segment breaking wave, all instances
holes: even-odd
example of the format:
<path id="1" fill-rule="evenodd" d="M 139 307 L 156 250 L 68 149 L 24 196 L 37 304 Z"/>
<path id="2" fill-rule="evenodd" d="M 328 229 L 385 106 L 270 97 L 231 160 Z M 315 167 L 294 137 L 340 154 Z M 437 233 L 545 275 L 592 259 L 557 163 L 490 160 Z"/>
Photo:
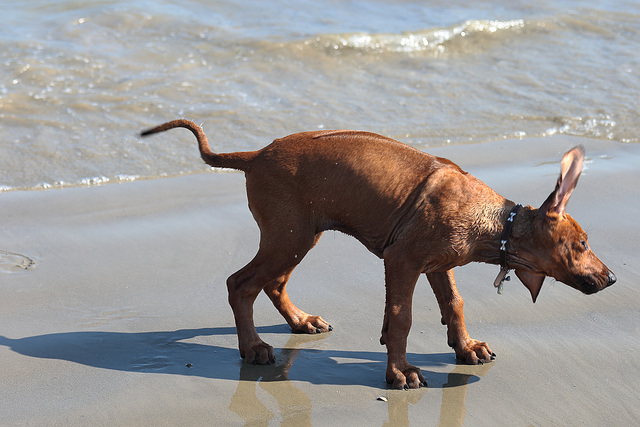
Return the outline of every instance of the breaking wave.
<path id="1" fill-rule="evenodd" d="M 616 134 L 615 131 L 617 124 L 611 115 L 602 113 L 596 117 L 560 117 L 553 120 L 558 124 L 550 128 L 544 132 L 543 136 L 548 136 L 558 134 L 562 134 L 599 139 L 608 139 L 610 140 L 619 139 L 623 142 L 636 142 L 632 139 L 628 138 L 623 138 Z"/>
<path id="2" fill-rule="evenodd" d="M 508 32 L 520 31 L 526 25 L 523 19 L 505 21 L 491 20 L 468 20 L 461 24 L 446 28 L 442 28 L 396 34 L 382 34 L 352 33 L 332 35 L 321 35 L 303 42 L 305 46 L 320 47 L 329 52 L 341 52 L 350 51 L 382 53 L 408 53 L 425 52 L 440 55 L 452 49 L 447 48 L 459 41 L 474 40 L 474 45 L 479 36 L 493 36 Z"/>

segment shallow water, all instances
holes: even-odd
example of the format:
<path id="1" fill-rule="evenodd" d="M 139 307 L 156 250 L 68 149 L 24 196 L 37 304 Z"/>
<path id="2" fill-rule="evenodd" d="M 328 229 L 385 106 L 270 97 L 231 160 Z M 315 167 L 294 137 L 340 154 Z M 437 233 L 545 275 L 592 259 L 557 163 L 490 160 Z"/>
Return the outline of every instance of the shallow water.
<path id="1" fill-rule="evenodd" d="M 563 0 L 543 3 L 474 1 L 328 2 L 186 1 L 21 1 L 4 8 L 6 24 L 0 35 L 0 190 L 49 188 L 71 185 L 91 185 L 206 171 L 198 156 L 193 137 L 181 130 L 143 140 L 135 135 L 144 128 L 183 116 L 203 125 L 215 150 L 228 151 L 258 149 L 277 137 L 302 130 L 338 128 L 361 129 L 381 133 L 423 149 L 446 144 L 465 144 L 505 138 L 569 134 L 634 143 L 640 142 L 637 99 L 640 88 L 640 7 L 636 1 L 584 2 Z"/>

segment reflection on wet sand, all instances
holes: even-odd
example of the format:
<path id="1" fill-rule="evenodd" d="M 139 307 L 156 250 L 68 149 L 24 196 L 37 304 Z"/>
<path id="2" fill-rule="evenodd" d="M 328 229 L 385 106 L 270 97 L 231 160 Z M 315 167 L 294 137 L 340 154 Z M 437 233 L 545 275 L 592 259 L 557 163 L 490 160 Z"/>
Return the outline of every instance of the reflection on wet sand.
<path id="1" fill-rule="evenodd" d="M 439 420 L 441 425 L 462 426 L 466 414 L 465 403 L 468 385 L 476 382 L 487 373 L 493 363 L 482 366 L 452 365 L 453 353 L 408 354 L 410 363 L 422 368 L 430 387 L 408 391 L 383 389 L 374 393 L 361 391 L 384 388 L 383 374 L 386 363 L 386 354 L 382 351 L 332 350 L 315 345 L 328 338 L 330 334 L 307 335 L 291 334 L 285 325 L 258 327 L 259 332 L 266 334 L 288 334 L 288 341 L 276 355 L 276 364 L 269 366 L 243 365 L 238 359 L 237 349 L 212 345 L 207 337 L 235 334 L 235 327 L 183 329 L 173 331 L 135 332 L 86 331 L 53 333 L 20 338 L 11 338 L 0 335 L 0 348 L 5 347 L 16 353 L 33 358 L 61 360 L 96 368 L 126 372 L 187 376 L 234 382 L 239 381 L 228 405 L 229 409 L 250 425 L 267 425 L 279 421 L 283 425 L 307 426 L 311 424 L 313 402 L 305 392 L 305 387 L 332 387 L 334 391 L 360 390 L 355 400 L 364 405 L 369 397 L 382 425 L 409 425 L 411 413 L 428 411 L 437 413 L 436 390 L 443 389 Z M 380 393 L 387 398 L 387 402 L 373 401 Z M 383 405 L 388 405 L 385 418 Z M 422 399 L 429 394 L 433 399 Z M 420 406 L 409 410 L 420 401 Z"/>
<path id="2" fill-rule="evenodd" d="M 442 399 L 439 426 L 463 426 L 466 412 L 466 406 L 465 404 L 468 385 L 471 379 L 477 376 L 483 377 L 493 365 L 493 362 L 478 366 L 474 366 L 459 364 L 454 366 L 454 368 L 448 375 L 448 382 L 442 385 Z"/>
<path id="3" fill-rule="evenodd" d="M 258 399 L 256 387 L 258 382 L 261 388 L 276 399 L 282 419 L 282 425 L 301 426 L 311 425 L 311 402 L 306 394 L 294 386 L 288 378 L 288 372 L 299 352 L 300 348 L 289 348 L 293 339 L 290 339 L 280 355 L 275 365 L 261 366 L 242 364 L 240 371 L 240 376 L 237 389 L 231 399 L 229 409 L 239 415 L 248 424 L 259 426 L 267 426 L 269 422 L 275 415 Z"/>
<path id="4" fill-rule="evenodd" d="M 459 364 L 454 365 L 453 369 L 447 375 L 447 383 L 437 384 L 428 373 L 423 370 L 429 384 L 429 388 L 409 391 L 392 391 L 388 396 L 388 421 L 384 422 L 382 426 L 410 426 L 409 411 L 409 406 L 418 403 L 429 390 L 440 387 L 442 388 L 442 400 L 438 426 L 463 426 L 467 409 L 465 405 L 468 384 L 476 381 L 487 373 L 493 364 L 489 364 L 474 366 Z"/>
<path id="5" fill-rule="evenodd" d="M 409 406 L 418 403 L 427 392 L 428 389 L 420 388 L 422 389 L 406 391 L 402 390 L 394 391 L 388 398 L 388 420 L 382 423 L 383 427 L 410 426 L 409 413 Z"/>
<path id="6" fill-rule="evenodd" d="M 278 356 L 275 365 L 260 366 L 241 364 L 238 386 L 230 402 L 229 409 L 240 416 L 249 425 L 269 425 L 271 420 L 278 415 L 269 410 L 262 399 L 267 396 L 260 392 L 260 388 L 276 400 L 283 426 L 304 426 L 311 425 L 312 404 L 308 396 L 290 381 L 289 372 L 303 345 L 311 340 L 323 340 L 327 335 L 323 334 L 311 337 L 296 335 L 292 335 Z M 429 387 L 411 391 L 395 390 L 388 390 L 386 394 L 388 409 L 388 420 L 382 422 L 382 426 L 399 426 L 410 425 L 409 412 L 410 405 L 417 404 L 430 390 L 442 388 L 442 396 L 439 421 L 439 426 L 463 426 L 466 413 L 465 403 L 468 385 L 477 381 L 487 373 L 494 363 L 477 366 L 455 364 L 450 372 L 444 374 L 423 370 L 429 383 Z"/>

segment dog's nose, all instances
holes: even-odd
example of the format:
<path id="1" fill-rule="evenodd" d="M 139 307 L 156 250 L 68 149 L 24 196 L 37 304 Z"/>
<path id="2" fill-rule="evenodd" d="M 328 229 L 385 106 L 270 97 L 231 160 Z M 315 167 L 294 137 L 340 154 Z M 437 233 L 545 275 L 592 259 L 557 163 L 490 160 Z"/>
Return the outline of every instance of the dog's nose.
<path id="1" fill-rule="evenodd" d="M 609 286 L 613 285 L 616 281 L 617 279 L 614 273 L 610 271 L 609 270 L 608 277 L 608 281 L 607 286 Z"/>

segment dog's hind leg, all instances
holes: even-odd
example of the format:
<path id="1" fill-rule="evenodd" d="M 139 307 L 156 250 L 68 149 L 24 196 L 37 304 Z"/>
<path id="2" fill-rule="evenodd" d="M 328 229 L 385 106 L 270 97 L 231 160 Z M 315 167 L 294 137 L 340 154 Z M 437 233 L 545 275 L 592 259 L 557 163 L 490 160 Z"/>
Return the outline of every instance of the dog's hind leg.
<path id="1" fill-rule="evenodd" d="M 442 318 L 442 323 L 447 326 L 448 343 L 455 351 L 457 358 L 469 364 L 475 364 L 489 362 L 495 358 L 495 354 L 490 349 L 486 343 L 470 338 L 466 329 L 463 310 L 463 300 L 456 288 L 454 276 L 452 269 L 445 272 L 433 273 L 427 273 L 426 275 L 435 294 L 440 307 Z"/>
<path id="2" fill-rule="evenodd" d="M 265 286 L 264 291 L 269 297 L 276 308 L 295 332 L 312 334 L 331 331 L 332 327 L 319 316 L 313 316 L 306 313 L 295 306 L 290 300 L 286 289 L 286 285 L 295 266 Z M 315 237 L 312 247 L 317 243 L 322 233 L 318 233 Z M 305 254 L 297 254 L 298 263 Z"/>
<path id="3" fill-rule="evenodd" d="M 264 261 L 259 252 L 250 263 L 227 279 L 228 299 L 233 311 L 236 325 L 240 354 L 245 362 L 257 364 L 269 364 L 274 361 L 273 348 L 261 340 L 255 328 L 253 317 L 253 306 L 255 299 L 269 279 L 261 270 Z"/>
<path id="4" fill-rule="evenodd" d="M 290 301 L 286 291 L 286 283 L 292 271 L 317 241 L 320 236 L 290 233 L 288 225 L 286 232 L 278 231 L 277 227 L 261 228 L 261 238 L 259 251 L 249 264 L 228 278 L 227 283 L 230 304 L 234 313 L 241 356 L 246 363 L 268 364 L 274 361 L 273 348 L 260 339 L 253 321 L 253 305 L 256 298 L 263 289 L 292 328 L 296 331 L 311 333 L 322 332 L 330 330 L 328 323 L 316 316 L 311 316 L 300 310 Z"/>

